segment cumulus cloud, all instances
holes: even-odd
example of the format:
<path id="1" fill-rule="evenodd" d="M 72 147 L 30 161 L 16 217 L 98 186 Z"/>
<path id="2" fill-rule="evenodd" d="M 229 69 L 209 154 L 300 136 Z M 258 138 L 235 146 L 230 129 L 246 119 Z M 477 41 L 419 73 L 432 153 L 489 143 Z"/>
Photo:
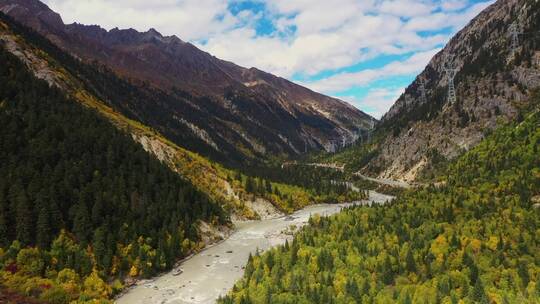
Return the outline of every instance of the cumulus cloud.
<path id="1" fill-rule="evenodd" d="M 444 2 L 410 0 L 376 1 L 338 0 L 330 1 L 296 0 L 269 0 L 265 2 L 271 14 L 275 16 L 277 29 L 286 31 L 268 36 L 258 36 L 255 31 L 244 28 L 236 28 L 210 38 L 197 45 L 221 58 L 233 61 L 245 66 L 254 66 L 285 77 L 301 74 L 309 77 L 324 71 L 335 70 L 385 55 L 396 55 L 429 50 L 441 45 L 449 39 L 449 35 L 435 32 L 438 30 L 450 28 L 455 32 L 491 2 L 487 2 L 474 5 L 464 11 L 456 11 L 463 5 L 454 0 L 451 5 Z M 433 30 L 435 33 L 428 35 L 420 33 Z M 295 32 L 287 32 L 292 27 L 296 28 Z"/>
<path id="2" fill-rule="evenodd" d="M 288 78 L 306 79 L 304 84 L 318 91 L 333 94 L 358 86 L 370 87 L 372 81 L 419 72 L 438 49 L 453 34 L 494 0 L 264 0 L 76 0 L 43 0 L 60 13 L 66 22 L 96 23 L 108 29 L 115 27 L 136 29 L 142 31 L 154 28 L 167 35 L 175 34 L 220 58 L 248 67 L 255 67 Z M 341 69 L 362 64 L 389 55 L 403 55 L 414 54 L 404 61 L 391 63 L 379 69 L 365 69 L 355 73 L 338 73 Z M 392 94 L 374 90 L 370 98 L 386 106 Z M 262 7 L 262 12 L 244 8 L 233 13 L 230 7 L 248 2 L 255 3 Z M 257 24 L 264 18 L 272 24 L 271 32 L 261 35 L 257 30 Z M 308 80 L 322 73 L 326 76 L 316 81 Z"/>
<path id="3" fill-rule="evenodd" d="M 378 119 L 380 119 L 393 104 L 402 93 L 403 95 L 405 88 L 390 89 L 386 88 L 376 88 L 370 90 L 366 96 L 362 98 L 359 98 L 355 96 L 350 96 L 340 97 L 343 99 L 357 107 L 363 109 L 365 112 Z"/>
<path id="4" fill-rule="evenodd" d="M 382 13 L 387 13 L 398 16 L 403 17 L 408 17 L 421 16 L 429 14 L 437 7 L 432 3 L 428 3 L 420 1 L 406 0 L 390 0 L 388 1 L 383 1 L 380 3 L 379 10 Z"/>
<path id="5" fill-rule="evenodd" d="M 488 2 L 479 3 L 472 6 L 467 10 L 463 12 L 459 12 L 451 11 L 453 12 L 442 11 L 427 15 L 412 18 L 406 23 L 405 28 L 406 31 L 412 31 L 416 32 L 421 31 L 435 31 L 444 28 L 448 28 L 459 29 L 466 25 L 473 17 L 477 15 L 494 1 L 490 1 Z M 443 3 L 443 8 L 446 10 L 450 10 L 455 9 L 460 6 L 444 5 Z"/>
<path id="6" fill-rule="evenodd" d="M 98 24 L 107 29 L 116 27 L 123 28 L 134 28 L 140 31 L 145 31 L 151 28 L 155 28 L 167 35 L 177 35 L 181 38 L 188 41 L 207 38 L 209 36 L 225 32 L 238 24 L 240 20 L 229 12 L 227 0 L 158 0 L 154 1 L 138 0 L 44 0 L 52 9 L 61 13 L 65 23 L 77 22 L 87 24 Z"/>
<path id="7" fill-rule="evenodd" d="M 445 0 L 447 1 L 443 1 L 441 7 L 446 11 L 454 11 L 462 9 L 466 7 L 468 3 L 468 1 L 464 0 Z"/>
<path id="8" fill-rule="evenodd" d="M 340 73 L 318 81 L 312 82 L 307 82 L 303 84 L 317 91 L 329 93 L 335 93 L 359 86 L 365 86 L 375 81 L 382 79 L 405 75 L 415 74 L 421 71 L 426 66 L 429 61 L 440 49 L 436 48 L 428 51 L 416 53 L 404 61 L 394 61 L 378 69 L 367 69 L 353 73 Z"/>

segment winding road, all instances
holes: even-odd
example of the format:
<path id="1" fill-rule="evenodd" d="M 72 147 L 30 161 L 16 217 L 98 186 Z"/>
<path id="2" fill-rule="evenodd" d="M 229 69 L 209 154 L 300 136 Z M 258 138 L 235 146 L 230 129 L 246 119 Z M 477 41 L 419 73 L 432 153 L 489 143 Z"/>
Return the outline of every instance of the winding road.
<path id="1" fill-rule="evenodd" d="M 382 204 L 393 199 L 393 197 L 370 191 L 368 200 L 345 204 L 325 204 L 309 206 L 290 215 L 278 218 L 258 221 L 245 222 L 237 225 L 237 230 L 228 239 L 197 254 L 184 262 L 179 266 L 183 272 L 179 275 L 177 269 L 156 278 L 151 281 L 141 281 L 115 301 L 119 304 L 159 304 L 163 303 L 184 304 L 207 304 L 214 303 L 219 296 L 227 293 L 233 286 L 236 281 L 242 277 L 243 267 L 247 262 L 249 254 L 260 250 L 264 250 L 283 243 L 288 239 L 292 238 L 291 234 L 283 232 L 291 227 L 301 227 L 307 223 L 311 215 L 317 214 L 324 215 L 331 215 L 339 212 L 342 208 L 354 205 L 361 205 Z"/>
<path id="2" fill-rule="evenodd" d="M 391 180 L 392 179 L 375 178 L 369 177 L 364 175 L 360 173 L 354 173 L 354 175 L 366 180 L 372 181 L 376 183 L 387 185 L 395 187 L 404 188 L 406 189 L 411 188 L 411 185 L 403 181 Z"/>

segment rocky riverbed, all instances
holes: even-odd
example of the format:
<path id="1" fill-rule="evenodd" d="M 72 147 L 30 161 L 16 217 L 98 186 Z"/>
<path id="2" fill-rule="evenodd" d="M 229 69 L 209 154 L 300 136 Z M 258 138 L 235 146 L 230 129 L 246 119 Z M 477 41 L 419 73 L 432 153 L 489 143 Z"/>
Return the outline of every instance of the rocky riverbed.
<path id="1" fill-rule="evenodd" d="M 356 204 L 380 204 L 389 201 L 392 197 L 371 191 L 369 200 L 346 204 L 325 204 L 309 206 L 290 215 L 272 219 L 239 223 L 237 225 L 237 230 L 227 239 L 197 254 L 184 262 L 177 268 L 168 273 L 149 281 L 142 281 L 118 298 L 116 304 L 158 304 L 163 303 L 186 304 L 199 304 L 214 303 L 219 296 L 226 294 L 243 274 L 243 268 L 247 261 L 249 254 L 281 244 L 292 237 L 292 232 L 307 223 L 310 216 L 315 214 L 330 215 L 339 212 L 342 208 Z"/>

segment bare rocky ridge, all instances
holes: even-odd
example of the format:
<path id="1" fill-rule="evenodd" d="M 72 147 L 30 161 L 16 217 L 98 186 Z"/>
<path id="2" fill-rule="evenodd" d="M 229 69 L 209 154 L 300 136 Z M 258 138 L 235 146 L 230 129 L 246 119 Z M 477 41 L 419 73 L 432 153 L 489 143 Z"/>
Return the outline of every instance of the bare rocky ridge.
<path id="1" fill-rule="evenodd" d="M 454 37 L 442 51 L 435 56 L 424 70 L 382 119 L 379 128 L 387 131 L 386 137 L 379 146 L 380 152 L 364 170 L 384 178 L 391 178 L 413 181 L 423 169 L 431 164 L 435 158 L 451 159 L 474 146 L 482 140 L 485 134 L 496 127 L 502 122 L 515 119 L 518 113 L 517 107 L 524 102 L 529 91 L 540 85 L 540 5 L 538 1 L 518 0 L 499 0 L 479 15 Z M 455 82 L 457 94 L 457 101 L 454 105 L 447 102 L 447 92 L 448 84 L 444 68 L 446 58 L 454 58 L 450 61 L 458 68 Z M 519 36 L 520 46 L 515 56 L 511 57 L 510 38 L 508 34 L 509 26 L 517 21 L 524 34 Z M 427 102 L 423 105 L 420 92 L 420 77 L 426 80 L 426 92 Z"/>
<path id="2" fill-rule="evenodd" d="M 317 93 L 286 80 L 253 68 L 247 69 L 230 62 L 221 60 L 174 36 L 164 37 L 153 28 L 143 33 L 130 29 L 125 30 L 115 29 L 107 31 L 97 26 L 74 24 L 65 25 L 59 15 L 37 0 L 0 0 L 0 11 L 29 26 L 61 48 L 86 62 L 96 62 L 105 65 L 134 84 L 145 87 L 150 86 L 164 92 L 168 99 L 158 104 L 147 105 L 171 115 L 154 120 L 150 116 L 145 123 L 160 131 L 178 144 L 194 141 L 189 148 L 208 156 L 218 155 L 222 159 L 236 159 L 240 161 L 247 158 L 257 159 L 273 155 L 295 155 L 309 151 L 318 150 L 334 151 L 357 140 L 360 133 L 367 129 L 370 117 L 343 101 Z M 144 106 L 128 105 L 129 109 L 139 117 L 158 115 L 144 110 Z"/>

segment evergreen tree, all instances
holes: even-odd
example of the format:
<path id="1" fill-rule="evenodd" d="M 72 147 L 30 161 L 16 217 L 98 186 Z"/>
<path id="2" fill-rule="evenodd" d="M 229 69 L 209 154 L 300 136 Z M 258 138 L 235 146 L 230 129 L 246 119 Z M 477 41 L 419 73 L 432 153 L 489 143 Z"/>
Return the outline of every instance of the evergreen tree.
<path id="1" fill-rule="evenodd" d="M 97 265 L 98 269 L 107 269 L 105 266 L 105 257 L 107 253 L 106 245 L 105 240 L 105 230 L 103 227 L 99 227 L 101 228 L 96 229 L 93 235 L 93 240 L 92 242 L 93 246 L 93 250 Z"/>
<path id="2" fill-rule="evenodd" d="M 527 262 L 523 260 L 520 260 L 518 264 L 518 273 L 520 277 L 524 288 L 526 288 L 528 285 L 530 281 L 530 275 L 529 275 Z"/>
<path id="3" fill-rule="evenodd" d="M 89 240 L 90 233 L 92 232 L 91 224 L 87 208 L 85 202 L 79 202 L 75 207 L 74 217 L 73 222 L 73 231 L 79 242 L 83 244 L 87 244 Z"/>
<path id="4" fill-rule="evenodd" d="M 412 251 L 412 249 L 410 249 L 407 251 L 406 260 L 406 265 L 407 271 L 412 272 L 416 272 L 417 268 L 416 265 Z"/>
<path id="5" fill-rule="evenodd" d="M 476 303 L 489 304 L 488 299 L 484 289 L 484 287 L 481 280 L 479 278 L 474 285 L 473 289 L 471 291 L 471 300 L 475 302 Z"/>
<path id="6" fill-rule="evenodd" d="M 48 248 L 51 240 L 50 238 L 52 233 L 50 222 L 50 217 L 49 210 L 47 204 L 43 201 L 39 201 L 37 206 L 39 207 L 39 212 L 37 220 L 36 229 L 36 240 L 39 247 L 43 249 Z"/>
<path id="7" fill-rule="evenodd" d="M 402 303 L 405 304 L 412 304 L 412 301 L 410 296 L 409 293 L 406 293 L 405 298 L 404 298 Z"/>
<path id="8" fill-rule="evenodd" d="M 265 182 L 265 192 L 269 194 L 273 193 L 272 185 L 271 182 L 270 183 L 267 179 Z"/>
<path id="9" fill-rule="evenodd" d="M 382 269 L 383 282 L 386 284 L 393 284 L 394 278 L 394 273 L 392 269 L 392 266 L 389 255 L 386 255 Z"/>
<path id="10" fill-rule="evenodd" d="M 23 244 L 28 245 L 32 244 L 32 213 L 30 204 L 28 198 L 24 192 L 20 192 L 17 196 L 16 201 L 16 216 L 17 214 L 16 223 L 16 233 L 17 239 Z"/>
<path id="11" fill-rule="evenodd" d="M 261 195 L 264 195 L 265 191 L 264 180 L 260 179 L 262 178 L 257 178 L 257 193 Z"/>
<path id="12" fill-rule="evenodd" d="M 255 193 L 257 188 L 256 185 L 256 183 L 253 177 L 249 176 L 248 176 L 246 180 L 245 187 L 245 188 L 248 193 Z"/>
<path id="13" fill-rule="evenodd" d="M 7 213 L 8 209 L 7 206 L 7 202 L 2 193 L 0 187 L 0 248 L 5 247 L 9 244 L 8 237 L 8 230 Z"/>

